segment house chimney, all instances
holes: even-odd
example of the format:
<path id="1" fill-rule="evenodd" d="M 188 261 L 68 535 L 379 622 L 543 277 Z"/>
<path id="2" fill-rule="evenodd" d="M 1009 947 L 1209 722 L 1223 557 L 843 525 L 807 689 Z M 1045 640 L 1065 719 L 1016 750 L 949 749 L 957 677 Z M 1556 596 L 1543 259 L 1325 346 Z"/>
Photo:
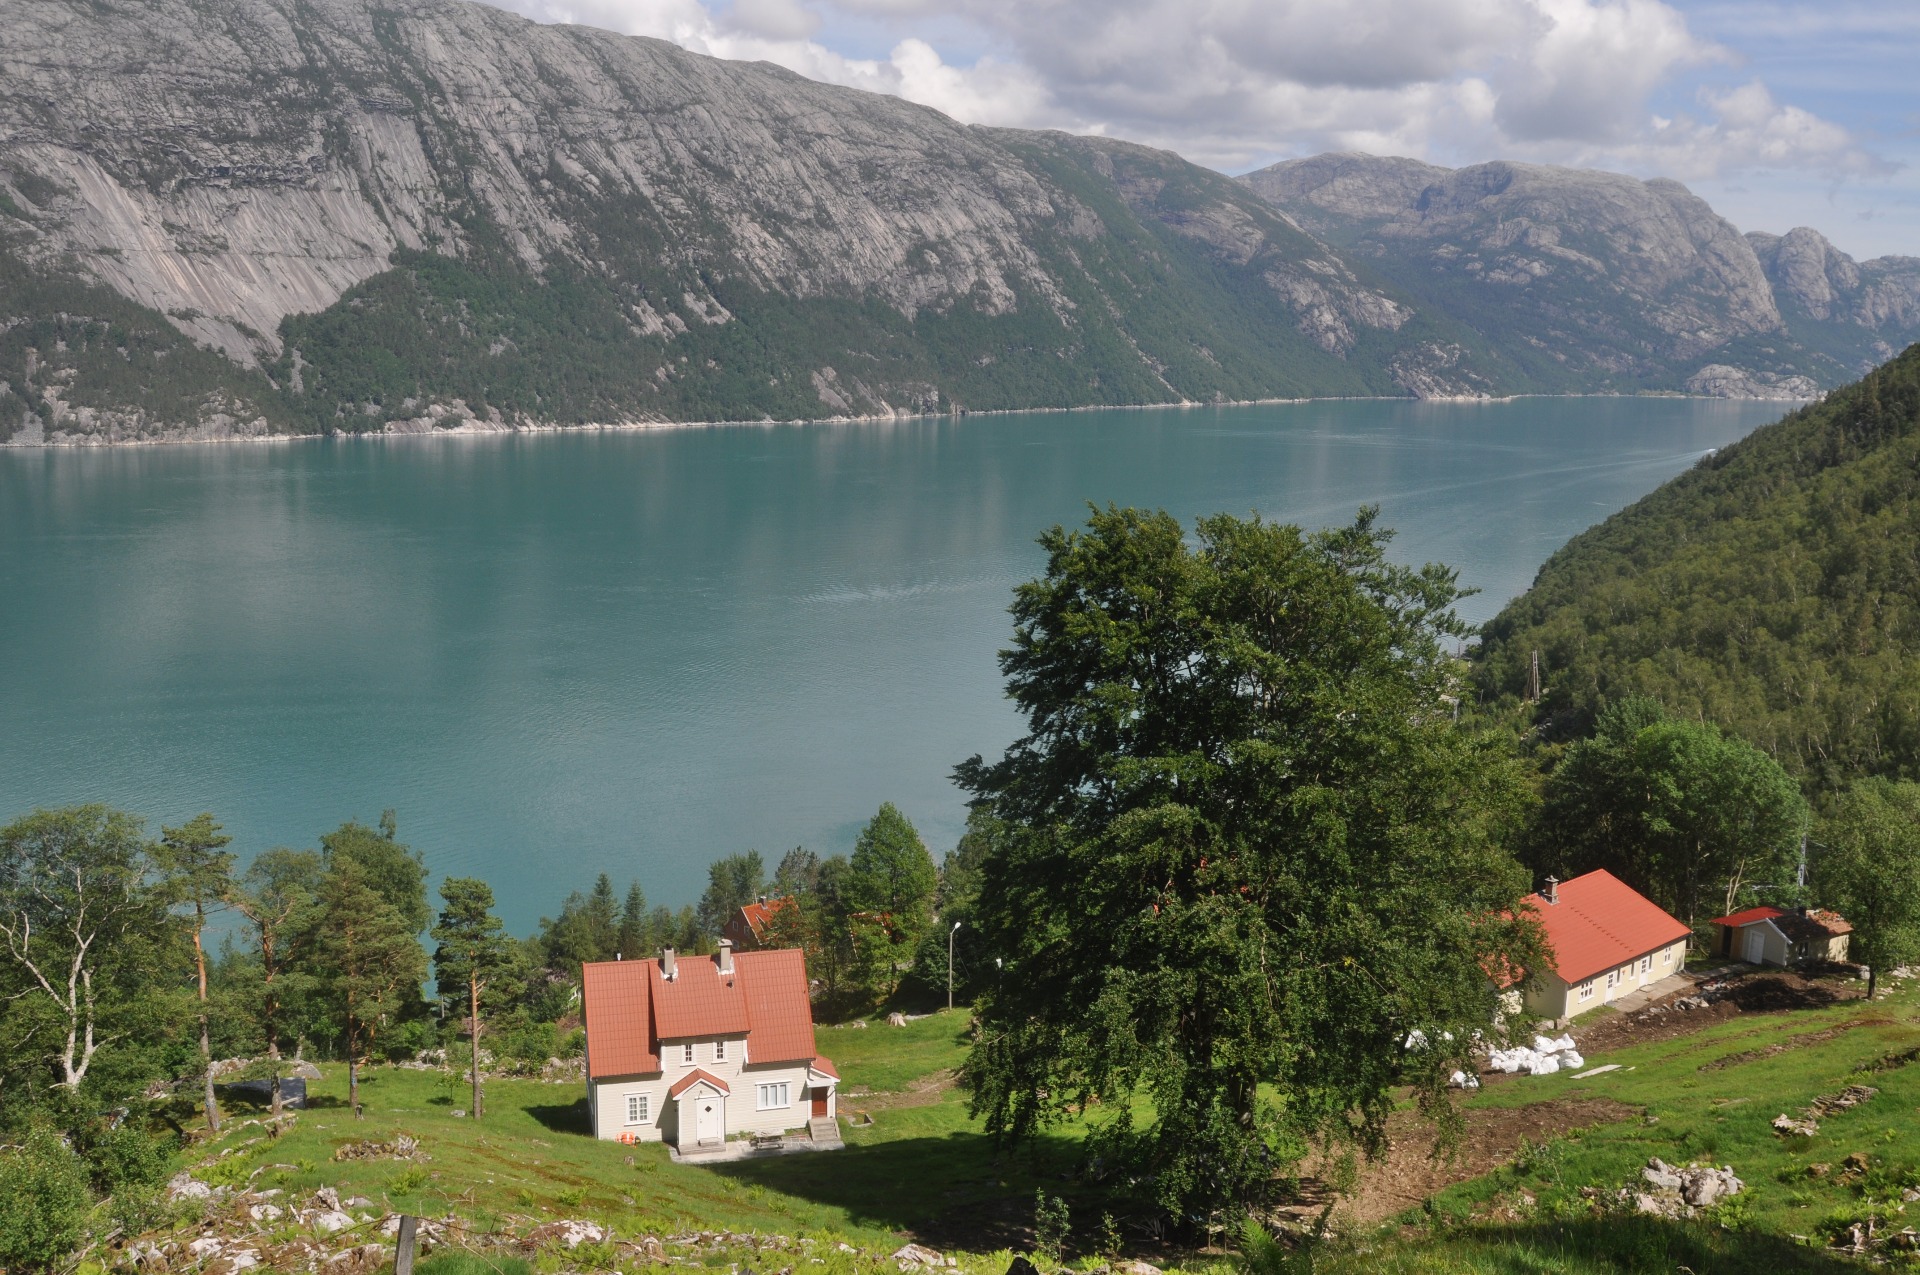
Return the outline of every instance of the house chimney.
<path id="1" fill-rule="evenodd" d="M 673 981 L 676 977 L 676 967 L 675 952 L 672 947 L 665 947 L 662 952 L 661 961 L 661 971 L 664 978 L 668 981 Z"/>
<path id="2" fill-rule="evenodd" d="M 733 942 L 726 938 L 720 938 L 718 945 L 718 953 L 717 957 L 718 971 L 721 975 L 730 975 L 734 972 L 733 957 Z"/>
<path id="3" fill-rule="evenodd" d="M 1559 883 L 1557 876 L 1550 875 L 1547 879 L 1545 888 L 1541 895 L 1550 906 L 1558 903 L 1557 887 Z"/>

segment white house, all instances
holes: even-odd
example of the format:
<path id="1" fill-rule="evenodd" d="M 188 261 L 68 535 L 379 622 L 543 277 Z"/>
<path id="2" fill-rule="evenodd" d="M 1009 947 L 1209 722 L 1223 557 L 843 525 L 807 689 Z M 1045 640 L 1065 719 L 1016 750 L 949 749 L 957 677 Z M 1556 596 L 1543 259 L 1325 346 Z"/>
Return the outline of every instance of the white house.
<path id="1" fill-rule="evenodd" d="M 816 1050 L 803 952 L 792 949 L 739 953 L 724 939 L 716 957 L 679 957 L 669 948 L 656 960 L 597 962 L 583 966 L 588 1098 L 595 1137 L 611 1141 L 668 1141 L 683 1153 L 718 1150 L 729 1136 L 782 1134 L 805 1128 L 817 1143 L 838 1145 L 836 1068 Z"/>

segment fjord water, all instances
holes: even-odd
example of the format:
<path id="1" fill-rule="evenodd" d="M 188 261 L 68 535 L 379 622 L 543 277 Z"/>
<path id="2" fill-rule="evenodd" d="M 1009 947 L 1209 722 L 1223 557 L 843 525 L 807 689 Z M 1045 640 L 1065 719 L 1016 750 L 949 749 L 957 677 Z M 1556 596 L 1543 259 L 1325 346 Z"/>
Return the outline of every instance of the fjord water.
<path id="1" fill-rule="evenodd" d="M 307 846 L 342 820 L 397 809 L 401 833 L 439 873 L 487 876 L 517 932 L 603 870 L 674 905 L 696 897 L 714 856 L 757 847 L 771 864 L 792 845 L 843 852 L 881 801 L 894 800 L 917 822 L 938 856 L 953 843 L 965 813 L 948 771 L 972 753 L 994 754 L 1018 732 L 994 659 L 1009 637 L 1009 590 L 1045 565 L 1033 538 L 1051 523 L 1081 521 L 1088 501 L 1162 507 L 1186 520 L 1222 510 L 1323 527 L 1377 502 L 1402 560 L 1449 562 L 1480 592 L 1461 611 L 1485 620 L 1569 537 L 1781 412 L 1777 404 L 1594 398 L 1463 405 L 1366 402 L 1022 415 L 905 422 L 0 453 L 0 820 L 39 806 L 101 800 L 170 824 L 211 809 L 248 853 L 276 844 Z"/>

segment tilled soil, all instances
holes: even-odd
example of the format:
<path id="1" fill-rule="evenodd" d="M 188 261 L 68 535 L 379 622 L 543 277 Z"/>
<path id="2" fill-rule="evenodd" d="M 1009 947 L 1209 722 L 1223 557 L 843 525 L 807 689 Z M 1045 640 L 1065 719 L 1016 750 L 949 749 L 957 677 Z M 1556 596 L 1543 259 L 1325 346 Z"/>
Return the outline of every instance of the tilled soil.
<path id="1" fill-rule="evenodd" d="M 1763 971 L 1739 971 L 1673 994 L 1629 1014 L 1610 1014 L 1584 1026 L 1577 1024 L 1570 1030 L 1582 1054 L 1589 1058 L 1645 1042 L 1672 1039 L 1697 1032 L 1708 1026 L 1748 1014 L 1774 1013 L 1822 1007 L 1864 997 L 1864 984 L 1832 977 L 1810 976 L 1794 971 L 1768 969 Z M 1698 995 L 1703 987 L 1721 987 L 1719 998 L 1706 1005 L 1689 1009 L 1675 1009 L 1675 1002 Z"/>

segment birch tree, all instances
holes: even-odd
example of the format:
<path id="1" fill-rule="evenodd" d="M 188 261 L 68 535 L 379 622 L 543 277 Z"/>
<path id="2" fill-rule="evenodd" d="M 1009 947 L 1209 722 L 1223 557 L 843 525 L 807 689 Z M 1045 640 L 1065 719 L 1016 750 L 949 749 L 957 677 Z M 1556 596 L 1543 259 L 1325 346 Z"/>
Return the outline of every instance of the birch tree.
<path id="1" fill-rule="evenodd" d="M 36 1001 L 55 1027 L 50 1057 L 57 1072 L 56 1087 L 78 1091 L 101 1050 L 142 1028 L 151 1029 L 153 1017 L 126 1012 L 163 978 L 171 959 L 166 899 L 155 886 L 157 864 L 138 818 L 99 804 L 36 812 L 0 830 L 0 942 L 16 976 L 8 999 Z"/>

